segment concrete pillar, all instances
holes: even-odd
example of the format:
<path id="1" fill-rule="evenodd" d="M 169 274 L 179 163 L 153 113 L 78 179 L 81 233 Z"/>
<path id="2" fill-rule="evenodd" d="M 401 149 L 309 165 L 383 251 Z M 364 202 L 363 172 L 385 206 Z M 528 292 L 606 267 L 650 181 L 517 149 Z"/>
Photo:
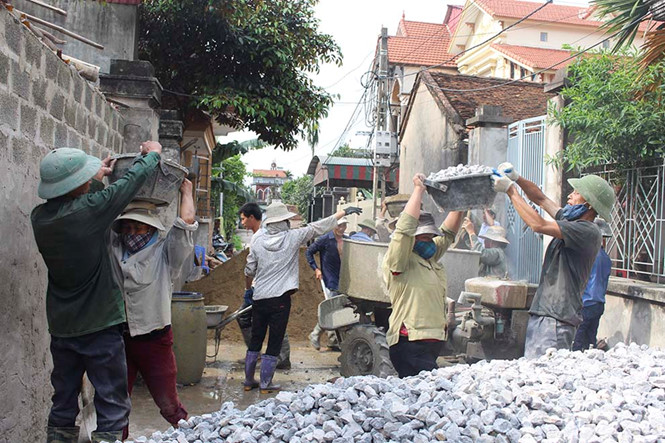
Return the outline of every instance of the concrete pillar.
<path id="1" fill-rule="evenodd" d="M 507 125 L 511 122 L 510 118 L 503 116 L 501 106 L 495 106 L 483 105 L 476 109 L 476 115 L 466 121 L 466 125 L 472 128 L 469 134 L 468 164 L 476 164 L 494 167 L 507 160 L 508 134 Z M 505 209 L 506 199 L 500 196 L 495 199 L 494 208 L 499 222 L 502 226 L 506 226 L 506 220 Z M 482 214 L 477 214 L 477 221 L 482 220 Z"/>
<path id="2" fill-rule="evenodd" d="M 543 192 L 554 201 L 564 206 L 567 194 L 569 193 L 565 175 L 565 170 L 554 164 L 546 164 L 545 167 L 544 187 Z M 547 121 L 545 145 L 545 156 L 553 158 L 558 157 L 563 151 L 567 143 L 567 132 L 557 124 Z M 567 70 L 564 68 L 556 72 L 553 81 L 545 86 L 544 91 L 547 92 L 559 93 L 568 82 L 567 75 Z M 548 109 L 550 105 L 559 110 L 565 106 L 565 100 L 561 95 L 557 95 L 549 100 Z"/>
<path id="3" fill-rule="evenodd" d="M 124 118 L 125 126 L 123 131 L 124 139 L 124 153 L 138 152 L 140 143 L 147 140 L 158 140 L 160 115 L 157 110 L 161 104 L 162 86 L 154 75 L 154 67 L 147 61 L 111 60 L 110 74 L 100 74 L 100 88 L 108 100 L 119 105 L 121 114 Z"/>
<path id="4" fill-rule="evenodd" d="M 184 128 L 184 124 L 180 116 L 178 111 L 172 110 L 163 110 L 160 112 L 159 131 L 159 141 L 163 148 L 162 157 L 173 161 L 180 164 L 180 146 L 183 136 Z"/>

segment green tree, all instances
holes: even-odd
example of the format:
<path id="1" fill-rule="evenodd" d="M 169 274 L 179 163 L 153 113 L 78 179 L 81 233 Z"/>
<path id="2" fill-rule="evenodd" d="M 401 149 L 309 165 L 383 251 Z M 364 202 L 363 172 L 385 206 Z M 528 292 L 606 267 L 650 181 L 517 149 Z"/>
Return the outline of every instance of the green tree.
<path id="1" fill-rule="evenodd" d="M 217 165 L 215 165 L 213 175 L 224 180 L 214 180 L 211 195 L 211 205 L 214 209 L 214 213 L 218 213 L 219 209 L 219 196 L 222 191 L 224 193 L 222 214 L 224 225 L 222 228 L 226 239 L 231 239 L 237 226 L 238 220 L 238 213 L 240 206 L 246 202 L 250 194 L 242 182 L 247 175 L 246 165 L 242 162 L 240 153 L 222 161 Z"/>
<path id="2" fill-rule="evenodd" d="M 604 53 L 582 58 L 568 67 L 570 83 L 561 93 L 567 104 L 562 110 L 550 108 L 550 117 L 570 134 L 571 141 L 558 159 L 572 169 L 612 163 L 628 167 L 665 153 L 665 109 L 661 104 L 662 92 L 658 89 L 649 91 L 647 85 L 665 71 L 665 62 L 650 66 L 642 73 L 634 59 L 626 54 L 614 55 Z M 635 98 L 639 91 L 647 90 L 639 100 Z"/>
<path id="3" fill-rule="evenodd" d="M 334 157 L 357 158 L 372 158 L 372 152 L 368 149 L 357 149 L 351 148 L 349 144 L 347 143 L 340 146 L 331 153 L 330 155 Z"/>
<path id="4" fill-rule="evenodd" d="M 315 85 L 307 74 L 319 71 L 321 63 L 335 63 L 341 66 L 341 52 L 330 35 L 320 33 L 314 13 L 315 0 L 145 0 L 140 7 L 139 56 L 152 63 L 164 88 L 176 94 L 165 92 L 179 108 L 197 107 L 208 110 L 220 122 L 254 131 L 267 143 L 286 150 L 295 148 L 299 137 L 312 138 L 311 130 L 316 130 L 318 120 L 326 116 L 334 98 L 324 90 Z"/>
<path id="5" fill-rule="evenodd" d="M 309 175 L 305 175 L 286 183 L 282 186 L 281 197 L 284 203 L 289 204 L 296 205 L 303 219 L 307 219 L 310 204 L 312 200 L 314 190 L 313 181 L 313 177 Z"/>

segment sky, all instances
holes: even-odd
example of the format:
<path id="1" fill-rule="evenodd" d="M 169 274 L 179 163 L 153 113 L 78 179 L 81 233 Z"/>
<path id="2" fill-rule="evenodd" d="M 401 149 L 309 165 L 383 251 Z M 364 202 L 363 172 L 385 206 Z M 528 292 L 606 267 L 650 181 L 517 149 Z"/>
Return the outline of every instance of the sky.
<path id="1" fill-rule="evenodd" d="M 344 64 L 340 67 L 331 64 L 323 65 L 319 74 L 313 77 L 316 84 L 326 89 L 329 93 L 341 95 L 338 101 L 329 111 L 329 116 L 320 122 L 319 143 L 315 151 L 315 155 L 325 155 L 334 150 L 363 92 L 360 80 L 370 65 L 374 52 L 377 39 L 383 26 L 388 27 L 388 35 L 395 35 L 400 20 L 404 12 L 406 20 L 442 23 L 447 9 L 446 4 L 464 4 L 462 0 L 321 0 L 314 11 L 320 22 L 319 30 L 323 33 L 330 34 L 341 48 Z M 274 160 L 278 167 L 291 171 L 295 178 L 304 175 L 312 158 L 312 153 L 309 145 L 303 141 L 296 150 L 288 152 L 270 147 L 246 153 L 242 159 L 250 173 L 252 169 L 268 169 Z M 361 117 L 339 144 L 349 141 L 352 146 L 363 145 L 366 139 L 362 136 L 355 136 L 356 131 L 369 131 Z M 255 138 L 254 133 L 244 132 L 236 132 L 220 139 L 221 143 L 232 140 L 245 140 Z M 584 4 L 587 2 L 572 0 L 554 0 L 560 4 Z"/>

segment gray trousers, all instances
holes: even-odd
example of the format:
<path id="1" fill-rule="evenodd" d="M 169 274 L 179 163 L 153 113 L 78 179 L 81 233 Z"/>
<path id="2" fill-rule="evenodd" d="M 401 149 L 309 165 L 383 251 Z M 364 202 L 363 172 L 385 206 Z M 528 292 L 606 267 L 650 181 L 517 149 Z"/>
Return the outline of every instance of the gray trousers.
<path id="1" fill-rule="evenodd" d="M 527 326 L 524 357 L 529 358 L 537 358 L 545 354 L 547 349 L 551 348 L 560 349 L 571 349 L 572 344 L 575 333 L 575 327 L 569 324 L 562 322 L 550 317 L 531 314 Z"/>

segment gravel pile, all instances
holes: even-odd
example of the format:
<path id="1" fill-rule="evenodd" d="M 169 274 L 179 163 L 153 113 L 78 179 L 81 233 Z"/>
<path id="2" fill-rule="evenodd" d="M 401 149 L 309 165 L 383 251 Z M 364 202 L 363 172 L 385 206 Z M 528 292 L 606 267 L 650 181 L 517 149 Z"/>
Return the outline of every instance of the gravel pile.
<path id="1" fill-rule="evenodd" d="M 446 169 L 443 169 L 435 173 L 431 173 L 427 178 L 432 181 L 439 182 L 445 181 L 473 174 L 492 174 L 492 168 L 480 165 L 467 165 L 459 164 L 456 166 L 452 166 Z"/>
<path id="2" fill-rule="evenodd" d="M 309 441 L 324 442 L 424 442 L 445 440 L 455 442 L 531 442 L 536 441 L 595 442 L 657 442 L 665 436 L 665 352 L 641 346 L 620 344 L 606 353 L 595 349 L 584 353 L 552 350 L 537 360 L 495 361 L 443 368 L 406 379 L 366 377 L 340 378 L 335 383 L 312 385 L 299 392 L 281 392 L 276 397 L 239 411 L 229 402 L 223 404 L 221 411 L 181 421 L 181 427 L 134 440 L 138 442 L 301 442 Z"/>

